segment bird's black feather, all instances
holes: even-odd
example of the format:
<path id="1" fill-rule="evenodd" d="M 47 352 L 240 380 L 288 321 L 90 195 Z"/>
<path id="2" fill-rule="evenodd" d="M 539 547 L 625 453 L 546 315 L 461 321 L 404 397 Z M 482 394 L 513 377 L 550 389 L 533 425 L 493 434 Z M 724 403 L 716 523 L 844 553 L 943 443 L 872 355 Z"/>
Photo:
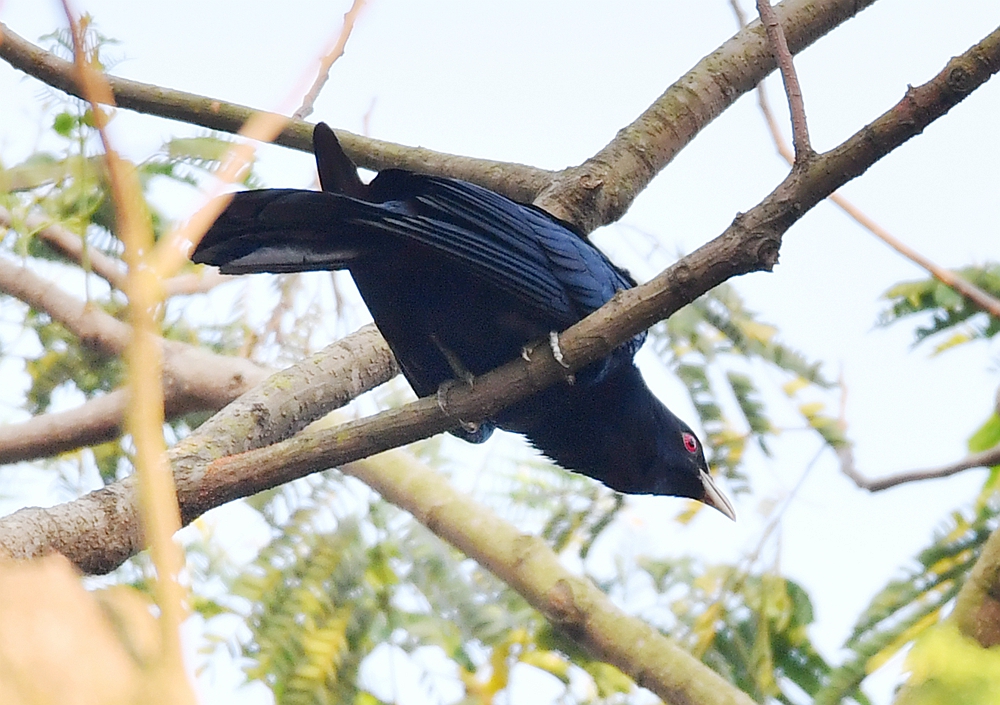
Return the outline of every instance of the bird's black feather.
<path id="1" fill-rule="evenodd" d="M 605 304 L 618 291 L 635 285 L 631 278 L 564 223 L 531 206 L 522 205 L 468 182 L 387 169 L 365 186 L 329 128 L 320 123 L 313 137 L 323 192 L 280 189 L 239 193 L 192 254 L 193 261 L 217 265 L 224 273 L 281 272 L 345 268 L 350 271 L 366 304 L 418 396 L 427 396 L 451 379 L 483 374 L 518 356 L 526 346 L 564 329 Z M 659 402 L 646 386 L 632 359 L 645 337 L 643 333 L 622 344 L 606 358 L 577 373 L 575 385 L 564 382 L 514 404 L 474 431 L 456 429 L 457 435 L 476 442 L 486 439 L 494 426 L 521 433 L 563 467 L 589 475 L 622 492 L 680 495 L 707 501 L 731 515 L 731 509 L 709 480 L 703 452 L 691 429 Z"/>

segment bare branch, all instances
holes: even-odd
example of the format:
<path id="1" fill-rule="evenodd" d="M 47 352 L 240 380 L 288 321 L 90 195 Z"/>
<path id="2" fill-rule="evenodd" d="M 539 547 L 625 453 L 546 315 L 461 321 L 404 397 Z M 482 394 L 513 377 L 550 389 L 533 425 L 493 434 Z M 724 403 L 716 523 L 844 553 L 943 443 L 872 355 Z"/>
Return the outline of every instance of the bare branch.
<path id="1" fill-rule="evenodd" d="M 233 277 L 229 275 L 223 275 L 214 269 L 202 268 L 195 273 L 180 274 L 166 279 L 162 284 L 164 292 L 166 298 L 177 295 L 189 295 L 205 293 L 224 283 L 232 281 Z"/>
<path id="2" fill-rule="evenodd" d="M 791 119 L 796 162 L 808 159 L 814 154 L 809 140 L 808 129 L 801 89 L 790 50 L 780 22 L 771 5 L 770 0 L 757 0 L 757 6 L 761 21 L 765 26 L 769 42 L 779 67 L 789 104 Z"/>
<path id="3" fill-rule="evenodd" d="M 121 424 L 127 402 L 127 393 L 119 389 L 90 400 L 72 409 L 35 416 L 21 423 L 9 423 L 0 425 L 0 465 L 57 455 L 87 446 L 97 445 L 114 439 L 121 435 Z"/>
<path id="4" fill-rule="evenodd" d="M 904 472 L 877 479 L 870 479 L 859 472 L 856 468 L 853 452 L 849 445 L 837 450 L 841 465 L 841 471 L 860 488 L 873 493 L 908 483 L 947 477 L 969 469 L 1000 465 L 1000 444 L 990 449 L 970 455 L 960 461 L 935 468 Z"/>
<path id="5" fill-rule="evenodd" d="M 452 155 L 422 148 L 409 147 L 361 136 L 342 130 L 337 130 L 338 139 L 350 157 L 360 166 L 377 171 L 388 168 L 401 168 L 428 174 L 448 175 L 469 180 L 523 202 L 530 202 L 552 178 L 552 172 L 523 165 Z M 248 120 L 260 111 L 247 107 L 193 94 L 111 76 L 107 76 L 116 104 L 120 107 L 236 134 Z M 30 43 L 0 23 L 0 57 L 16 68 L 72 95 L 81 96 L 72 78 L 72 64 Z M 311 151 L 312 124 L 292 119 L 273 143 L 303 151 Z"/>
<path id="6" fill-rule="evenodd" d="M 524 203 L 534 203 L 587 232 L 618 219 L 650 181 L 699 131 L 777 67 L 763 28 L 757 22 L 737 34 L 676 82 L 649 108 L 599 152 L 579 166 L 555 172 L 517 164 L 457 156 L 366 138 L 338 129 L 337 136 L 349 156 L 360 166 L 377 171 L 394 167 L 429 174 L 446 175 L 473 182 Z M 108 76 L 118 106 L 235 133 L 256 110 L 210 98 Z M 796 53 L 870 5 L 876 0 L 787 0 L 776 7 L 791 52 Z M 67 63 L 31 44 L 0 24 L 0 56 L 13 66 L 67 93 L 76 94 Z M 293 120 L 274 142 L 307 152 L 311 149 L 312 124 Z"/>
<path id="7" fill-rule="evenodd" d="M 834 193 L 828 198 L 859 224 L 902 255 L 927 271 L 936 279 L 950 287 L 982 310 L 995 318 L 1000 319 L 1000 300 L 956 273 L 938 265 L 897 238 L 876 223 L 862 211 L 839 193 Z"/>
<path id="8" fill-rule="evenodd" d="M 116 289 L 122 290 L 125 282 L 125 272 L 123 264 L 115 258 L 111 257 L 96 249 L 86 246 L 81 236 L 68 230 L 59 224 L 50 222 L 41 215 L 31 214 L 24 219 L 24 226 L 37 237 L 41 239 L 62 255 L 86 269 L 95 273 Z M 15 225 L 13 216 L 7 209 L 0 206 L 0 227 L 13 229 Z"/>
<path id="9" fill-rule="evenodd" d="M 356 20 L 365 3 L 365 0 L 354 0 L 352 6 L 344 16 L 342 28 L 335 45 L 332 50 L 321 59 L 318 74 L 313 84 L 304 97 L 301 105 L 292 115 L 293 119 L 302 120 L 313 112 L 313 106 L 316 99 L 329 78 L 329 72 L 332 66 L 343 54 Z"/>
<path id="10" fill-rule="evenodd" d="M 635 198 L 697 133 L 777 67 L 763 27 L 756 21 L 739 32 L 672 85 L 635 121 L 621 130 L 609 144 L 581 165 L 558 173 L 554 182 L 534 200 L 535 204 L 588 232 L 620 218 Z M 875 0 L 785 0 L 775 8 L 792 54 L 797 53 L 837 26 L 872 4 Z"/>
<path id="11" fill-rule="evenodd" d="M 624 613 L 589 580 L 574 575 L 563 566 L 558 556 L 539 538 L 525 534 L 470 498 L 455 490 L 438 474 L 422 465 L 407 453 L 398 450 L 344 466 L 343 471 L 363 481 L 389 501 L 405 509 L 428 528 L 505 581 L 558 628 L 595 657 L 622 670 L 639 685 L 652 691 L 667 703 L 688 703 L 700 705 L 752 705 L 752 700 L 673 641 L 642 620 Z"/>
<path id="12" fill-rule="evenodd" d="M 904 243 L 879 225 L 839 192 L 834 192 L 827 198 L 856 222 L 905 257 L 924 269 L 936 279 L 950 287 L 993 317 L 1000 318 L 1000 300 L 973 284 L 954 272 L 936 264 Z M 794 154 L 785 141 L 770 106 L 764 84 L 758 84 L 757 89 L 758 104 L 779 154 L 791 165 L 795 162 Z M 737 0 L 731 0 L 731 5 L 741 27 L 746 23 L 745 16 Z"/>
<path id="13" fill-rule="evenodd" d="M 87 271 L 91 271 L 106 281 L 115 289 L 123 290 L 126 274 L 123 262 L 92 247 L 87 247 L 81 237 L 57 223 L 51 223 L 41 215 L 33 214 L 25 217 L 24 224 L 27 230 L 44 241 L 58 252 Z M 166 297 L 177 295 L 188 295 L 207 292 L 222 283 L 230 281 L 232 277 L 220 274 L 217 270 L 202 268 L 198 272 L 179 275 L 163 281 L 163 287 Z M 13 229 L 16 225 L 13 215 L 9 210 L 0 206 L 0 227 Z"/>
<path id="14" fill-rule="evenodd" d="M 220 495 L 199 487 L 214 488 L 204 480 L 205 469 L 212 460 L 288 437 L 318 417 L 392 377 L 397 371 L 390 350 L 374 326 L 367 326 L 293 367 L 278 373 L 231 404 L 167 452 L 175 473 L 185 524 L 220 503 Z M 0 554 L 21 559 L 59 551 L 87 573 L 107 573 L 142 548 L 133 476 L 77 499 L 54 508 L 25 508 L 0 520 Z M 233 498 L 246 495 L 244 479 L 236 477 L 226 492 Z"/>
<path id="15" fill-rule="evenodd" d="M 619 293 L 612 301 L 563 333 L 559 340 L 564 362 L 574 371 L 609 354 L 616 346 L 727 279 L 753 271 L 769 270 L 775 264 L 783 233 L 828 194 L 916 134 L 1000 70 L 1000 28 L 969 51 L 951 60 L 942 72 L 921 87 L 911 88 L 898 104 L 841 145 L 817 157 L 801 170 L 795 170 L 761 203 L 741 216 L 721 235 L 685 257 L 646 284 Z M 477 379 L 473 387 L 459 385 L 448 388 L 441 398 L 429 398 L 333 429 L 305 431 L 285 442 L 218 461 L 218 448 L 243 432 L 231 421 L 220 421 L 220 433 L 209 440 L 198 433 L 172 452 L 180 504 L 186 522 L 212 507 L 309 473 L 354 460 L 457 426 L 459 419 L 476 420 L 565 377 L 566 369 L 554 360 L 548 346 L 541 345 L 525 360 L 520 358 Z M 85 571 L 109 570 L 141 547 L 135 532 L 131 490 L 114 485 L 56 509 L 26 509 L 0 521 L 0 551 L 19 558 L 58 549 Z M 92 532 L 116 526 L 112 536 L 95 537 Z M 290 389 L 291 403 L 301 404 L 295 395 L 309 386 Z M 34 526 L 30 539 L 14 527 Z M 175 453 L 192 458 L 182 464 Z M 372 360 L 376 373 L 380 360 Z"/>
<path id="16" fill-rule="evenodd" d="M 219 355 L 195 346 L 175 341 L 160 341 L 164 348 L 164 383 L 167 395 L 166 411 L 172 417 L 197 410 L 216 410 L 263 380 L 269 371 L 246 359 Z M 0 464 L 54 455 L 86 445 L 107 441 L 119 434 L 124 415 L 124 393 L 112 393 L 108 399 L 94 399 L 78 408 L 0 427 Z M 82 343 L 109 356 L 120 356 L 131 334 L 129 326 L 92 304 L 81 301 L 27 267 L 16 265 L 0 256 L 0 291 L 17 298 L 36 310 L 44 312 L 80 339 Z"/>
<path id="17" fill-rule="evenodd" d="M 127 401 L 126 390 L 119 389 L 90 400 L 72 409 L 35 416 L 23 422 L 0 425 L 0 465 L 53 456 L 81 448 L 109 441 L 121 435 Z M 244 358 L 218 355 L 197 347 L 174 341 L 164 341 L 164 367 L 165 415 L 171 419 L 196 411 L 217 411 L 264 380 L 271 371 Z"/>
<path id="18" fill-rule="evenodd" d="M 54 283 L 40 276 L 27 267 L 15 265 L 6 258 L 0 256 L 0 291 L 21 300 L 35 310 L 44 312 L 79 338 L 84 344 L 111 356 L 121 354 L 128 342 L 130 333 L 129 326 L 94 305 L 86 303 L 67 293 Z"/>

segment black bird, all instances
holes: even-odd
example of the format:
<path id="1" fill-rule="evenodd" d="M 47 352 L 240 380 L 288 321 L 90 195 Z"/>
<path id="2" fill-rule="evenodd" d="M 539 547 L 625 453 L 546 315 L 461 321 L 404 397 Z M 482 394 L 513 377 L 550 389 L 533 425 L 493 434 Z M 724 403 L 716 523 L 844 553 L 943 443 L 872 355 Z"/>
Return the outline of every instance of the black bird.
<path id="1" fill-rule="evenodd" d="M 528 346 L 576 323 L 635 282 L 568 225 L 535 207 L 519 204 L 489 190 L 459 180 L 387 169 L 365 186 L 328 125 L 316 126 L 313 139 L 322 191 L 280 189 L 240 192 L 194 250 L 192 261 L 215 265 L 228 274 L 348 269 L 379 328 L 392 349 L 407 380 L 419 396 L 431 395 L 450 379 L 470 380 L 516 358 Z M 495 426 L 521 434 L 562 467 L 590 476 L 623 493 L 689 496 L 736 518 L 732 506 L 711 480 L 701 444 L 692 431 L 648 390 L 632 358 L 645 339 L 644 333 L 622 344 L 607 357 L 577 372 L 574 382 L 561 382 L 512 405 L 481 425 L 452 432 L 473 443 L 487 439 Z"/>

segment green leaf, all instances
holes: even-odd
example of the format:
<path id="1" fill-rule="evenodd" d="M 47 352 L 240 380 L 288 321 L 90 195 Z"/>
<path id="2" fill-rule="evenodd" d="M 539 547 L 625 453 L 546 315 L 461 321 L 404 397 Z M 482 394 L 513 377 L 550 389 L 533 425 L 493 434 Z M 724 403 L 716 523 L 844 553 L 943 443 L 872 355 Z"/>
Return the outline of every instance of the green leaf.
<path id="1" fill-rule="evenodd" d="M 78 123 L 76 116 L 68 112 L 60 112 L 54 119 L 53 124 L 53 128 L 55 132 L 64 137 L 69 137 L 73 129 Z"/>
<path id="2" fill-rule="evenodd" d="M 970 438 L 968 442 L 968 448 L 970 452 L 975 453 L 981 452 L 989 449 L 1000 443 L 1000 415 L 994 413 L 987 420 Z"/>
<path id="3" fill-rule="evenodd" d="M 954 624 L 947 622 L 930 630 L 917 641 L 906 660 L 906 667 L 910 672 L 910 677 L 897 701 L 898 705 L 951 705 L 958 702 L 964 705 L 994 705 L 1000 692 L 1000 648 L 985 649 L 973 640 L 962 635 Z"/>

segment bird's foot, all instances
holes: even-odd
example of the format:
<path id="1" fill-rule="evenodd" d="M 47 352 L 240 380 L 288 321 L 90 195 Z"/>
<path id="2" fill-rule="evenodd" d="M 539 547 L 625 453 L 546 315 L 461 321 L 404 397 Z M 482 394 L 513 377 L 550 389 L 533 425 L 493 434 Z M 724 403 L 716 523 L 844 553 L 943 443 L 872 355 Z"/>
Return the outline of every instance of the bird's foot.
<path id="1" fill-rule="evenodd" d="M 446 380 L 439 386 L 436 395 L 436 402 L 439 409 L 446 415 L 450 416 L 450 411 L 448 407 L 447 395 L 449 391 L 454 385 L 464 383 L 471 388 L 473 385 L 471 374 L 468 379 L 462 380 Z M 481 426 L 480 423 L 467 422 L 459 418 L 457 421 L 461 428 L 468 433 L 473 434 L 478 432 Z"/>
<path id="2" fill-rule="evenodd" d="M 570 365 L 566 362 L 560 347 L 558 333 L 555 331 L 550 331 L 549 336 L 549 343 L 555 360 L 565 369 L 569 369 Z M 566 382 L 570 384 L 575 384 L 575 376 L 571 373 L 566 375 Z"/>

